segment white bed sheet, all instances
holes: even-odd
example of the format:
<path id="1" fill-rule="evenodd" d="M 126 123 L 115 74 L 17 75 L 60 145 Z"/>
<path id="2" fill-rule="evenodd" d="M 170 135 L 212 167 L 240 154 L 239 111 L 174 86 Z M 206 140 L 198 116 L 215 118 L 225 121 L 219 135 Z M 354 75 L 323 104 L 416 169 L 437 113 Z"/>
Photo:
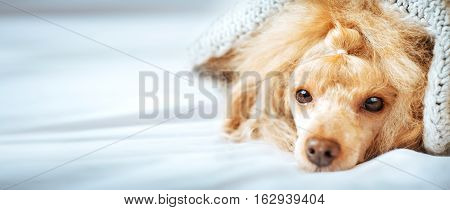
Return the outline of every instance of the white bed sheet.
<path id="1" fill-rule="evenodd" d="M 305 173 L 297 169 L 291 154 L 279 151 L 275 146 L 259 141 L 254 141 L 238 144 L 229 142 L 219 137 L 221 117 L 214 119 L 201 119 L 196 113 L 192 119 L 174 119 L 164 122 L 162 118 L 143 120 L 139 119 L 138 84 L 140 71 L 151 71 L 162 74 L 160 70 L 139 60 L 141 59 L 174 72 L 190 70 L 186 55 L 186 47 L 213 19 L 214 15 L 150 15 L 44 16 L 49 20 L 85 36 L 78 35 L 39 19 L 28 16 L 0 16 L 0 159 L 0 189 L 450 189 L 450 157 L 435 157 L 407 150 L 395 150 L 348 171 L 329 173 Z M 184 85 L 183 91 L 195 93 L 198 101 L 207 101 L 196 88 Z M 169 110 L 176 108 L 172 102 L 161 106 Z M 131 137 L 128 136 L 144 129 L 148 129 Z M 185 108 L 185 103 L 176 104 Z M 117 50 L 103 46 L 108 45 Z"/>

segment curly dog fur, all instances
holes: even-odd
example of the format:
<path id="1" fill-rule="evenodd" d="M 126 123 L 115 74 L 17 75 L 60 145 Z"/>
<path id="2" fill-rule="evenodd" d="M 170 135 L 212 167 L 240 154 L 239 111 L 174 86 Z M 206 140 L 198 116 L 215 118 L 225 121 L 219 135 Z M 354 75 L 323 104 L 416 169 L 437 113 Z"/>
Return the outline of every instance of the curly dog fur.
<path id="1" fill-rule="evenodd" d="M 226 79 L 232 87 L 231 100 L 228 119 L 225 124 L 225 132 L 229 138 L 238 141 L 254 138 L 260 138 L 275 142 L 281 148 L 294 153 L 300 167 L 309 171 L 331 171 L 349 169 L 362 162 L 395 148 L 408 148 L 421 151 L 423 126 L 422 117 L 422 103 L 426 80 L 426 76 L 432 57 L 433 40 L 423 27 L 402 17 L 401 14 L 376 1 L 363 0 L 353 1 L 336 1 L 332 0 L 314 1 L 303 1 L 292 2 L 283 11 L 273 17 L 248 39 L 240 43 L 240 47 L 229 52 L 225 56 L 209 60 L 205 67 Z M 330 165 L 320 166 L 312 163 L 307 157 L 306 141 L 312 139 L 328 139 L 338 144 L 340 151 Z M 383 99 L 384 108 L 378 112 L 370 112 L 363 109 L 362 105 L 366 99 L 373 96 Z M 301 104 L 296 99 L 296 94 L 300 89 L 309 91 L 312 98 L 311 103 Z M 256 72 L 259 77 L 248 77 L 242 80 L 242 75 L 249 72 Z"/>

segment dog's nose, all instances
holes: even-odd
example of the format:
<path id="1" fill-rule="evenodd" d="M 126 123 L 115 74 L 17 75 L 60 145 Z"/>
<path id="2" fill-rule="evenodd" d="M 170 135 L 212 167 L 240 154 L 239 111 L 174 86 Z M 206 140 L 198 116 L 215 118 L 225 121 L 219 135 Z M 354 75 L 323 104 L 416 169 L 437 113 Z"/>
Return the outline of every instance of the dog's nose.
<path id="1" fill-rule="evenodd" d="M 334 159 L 338 156 L 340 152 L 340 148 L 339 144 L 333 141 L 328 140 L 311 138 L 307 140 L 306 145 L 306 154 L 308 159 L 314 164 L 320 167 L 322 167 L 330 165 Z"/>

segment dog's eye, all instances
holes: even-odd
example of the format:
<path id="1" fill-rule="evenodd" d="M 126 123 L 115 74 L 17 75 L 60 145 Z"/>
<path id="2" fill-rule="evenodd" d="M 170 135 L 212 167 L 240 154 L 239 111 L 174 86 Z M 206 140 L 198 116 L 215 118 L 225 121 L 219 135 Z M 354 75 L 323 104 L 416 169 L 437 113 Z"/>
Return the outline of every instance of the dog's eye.
<path id="1" fill-rule="evenodd" d="M 311 102 L 313 98 L 312 97 L 308 91 L 303 89 L 301 89 L 297 91 L 296 96 L 296 100 L 300 103 L 307 103 Z"/>
<path id="2" fill-rule="evenodd" d="M 378 112 L 382 110 L 384 106 L 384 103 L 382 99 L 377 97 L 371 97 L 367 99 L 366 100 L 363 105 L 363 108 L 368 111 L 373 112 Z"/>

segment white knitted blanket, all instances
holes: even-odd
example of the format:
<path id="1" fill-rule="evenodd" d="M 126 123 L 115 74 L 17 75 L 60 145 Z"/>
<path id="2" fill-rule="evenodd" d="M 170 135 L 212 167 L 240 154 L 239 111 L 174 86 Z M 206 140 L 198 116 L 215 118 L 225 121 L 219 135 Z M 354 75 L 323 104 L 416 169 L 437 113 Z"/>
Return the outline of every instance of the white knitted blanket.
<path id="1" fill-rule="evenodd" d="M 426 90 L 425 97 L 424 123 L 425 127 L 424 138 L 424 144 L 427 151 L 433 154 L 450 154 L 450 34 L 450 19 L 448 11 L 446 9 L 445 0 L 390 0 L 387 2 L 402 11 L 406 13 L 409 17 L 426 25 L 429 32 L 433 34 L 435 38 L 434 55 L 430 70 L 428 74 L 428 86 Z M 268 18 L 275 13 L 280 12 L 284 5 L 294 0 L 247 0 L 237 5 L 228 13 L 215 22 L 198 40 L 192 47 L 191 50 L 194 65 L 200 65 L 212 57 L 220 57 L 239 43 L 238 41 L 245 38 Z"/>

